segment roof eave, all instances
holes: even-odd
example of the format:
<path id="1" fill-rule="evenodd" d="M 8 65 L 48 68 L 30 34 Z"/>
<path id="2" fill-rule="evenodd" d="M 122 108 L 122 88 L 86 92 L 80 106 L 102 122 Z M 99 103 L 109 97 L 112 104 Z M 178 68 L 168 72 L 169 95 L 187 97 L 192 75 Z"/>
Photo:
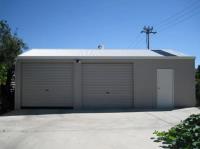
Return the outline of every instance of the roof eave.
<path id="1" fill-rule="evenodd" d="M 71 60 L 78 59 L 195 59 L 195 57 L 193 56 L 19 56 L 18 55 L 17 60 L 24 59 L 73 59 Z"/>

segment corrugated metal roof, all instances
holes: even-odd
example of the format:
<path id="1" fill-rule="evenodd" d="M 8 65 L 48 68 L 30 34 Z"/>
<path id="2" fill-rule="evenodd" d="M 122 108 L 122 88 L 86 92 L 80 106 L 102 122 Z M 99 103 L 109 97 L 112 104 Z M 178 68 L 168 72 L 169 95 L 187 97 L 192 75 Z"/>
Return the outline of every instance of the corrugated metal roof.
<path id="1" fill-rule="evenodd" d="M 179 52 L 177 52 L 173 50 L 160 50 L 158 51 L 163 51 L 163 53 L 167 53 L 169 54 L 167 55 L 162 54 L 162 52 L 156 52 L 152 50 L 142 49 L 32 49 L 25 52 L 18 56 L 19 59 L 28 58 L 39 58 L 52 57 L 50 58 L 57 57 L 64 57 L 69 59 L 74 58 L 125 58 L 144 57 L 152 57 L 163 58 L 167 56 L 173 56 L 171 55 L 178 57 L 190 57 Z"/>

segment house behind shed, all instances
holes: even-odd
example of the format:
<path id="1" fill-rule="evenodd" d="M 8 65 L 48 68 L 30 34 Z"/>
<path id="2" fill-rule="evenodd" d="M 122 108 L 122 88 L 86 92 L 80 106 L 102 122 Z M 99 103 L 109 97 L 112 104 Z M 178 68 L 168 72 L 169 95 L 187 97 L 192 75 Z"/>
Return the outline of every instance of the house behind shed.
<path id="1" fill-rule="evenodd" d="M 163 108 L 186 107 L 195 106 L 195 71 L 194 64 L 195 58 L 172 50 L 144 50 L 134 49 L 130 50 L 122 49 L 41 49 L 32 49 L 22 54 L 17 57 L 15 74 L 16 78 L 15 103 L 15 108 L 18 109 L 28 107 L 68 107 L 76 109 L 103 108 Z"/>

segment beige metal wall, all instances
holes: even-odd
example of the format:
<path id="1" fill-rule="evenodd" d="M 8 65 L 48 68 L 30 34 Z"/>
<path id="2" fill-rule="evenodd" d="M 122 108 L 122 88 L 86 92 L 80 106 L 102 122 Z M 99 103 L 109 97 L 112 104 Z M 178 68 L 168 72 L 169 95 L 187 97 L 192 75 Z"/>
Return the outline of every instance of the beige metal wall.
<path id="1" fill-rule="evenodd" d="M 171 60 L 137 60 L 134 62 L 135 70 L 134 77 L 135 75 L 134 81 L 135 79 L 135 89 L 134 93 L 135 97 L 135 107 L 156 107 L 156 96 L 157 98 L 156 92 L 157 79 L 156 70 L 159 69 L 173 69 L 174 71 L 174 101 L 175 107 L 183 107 L 194 106 L 195 104 L 195 75 L 194 60 L 173 60 L 169 59 Z"/>
<path id="2" fill-rule="evenodd" d="M 171 59 L 145 59 L 123 60 L 82 60 L 78 63 L 74 60 L 52 60 L 48 59 L 44 60 L 18 60 L 16 64 L 16 93 L 15 98 L 16 96 L 15 105 L 16 109 L 19 109 L 21 106 L 22 87 L 21 82 L 23 79 L 21 65 L 28 62 L 53 62 L 57 63 L 62 62 L 73 62 L 73 106 L 76 110 L 82 108 L 82 98 L 83 94 L 82 83 L 82 65 L 85 63 L 128 63 L 132 63 L 134 68 L 133 71 L 133 91 L 134 107 L 139 108 L 156 108 L 156 94 L 157 90 L 156 85 L 157 76 L 156 75 L 157 69 L 174 69 L 174 101 L 175 107 L 187 107 L 195 105 L 195 76 L 194 59 L 179 59 L 173 58 Z"/>

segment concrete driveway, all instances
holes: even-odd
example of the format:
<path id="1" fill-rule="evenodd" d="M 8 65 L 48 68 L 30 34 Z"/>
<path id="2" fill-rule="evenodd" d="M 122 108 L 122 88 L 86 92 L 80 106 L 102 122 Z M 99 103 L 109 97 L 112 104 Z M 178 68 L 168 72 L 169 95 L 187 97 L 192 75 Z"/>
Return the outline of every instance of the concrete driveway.
<path id="1" fill-rule="evenodd" d="M 200 112 L 199 108 L 184 108 L 186 109 L 181 109 L 169 111 L 122 111 L 118 110 L 114 111 L 103 111 L 99 112 L 89 111 L 75 112 L 68 110 L 37 110 L 39 109 L 31 110 L 24 110 L 14 111 L 0 117 L 0 149 L 76 149 L 146 149 L 151 149 L 159 148 L 159 144 L 155 143 L 150 139 L 153 135 L 154 130 L 166 130 L 172 126 L 173 126 L 191 114 Z"/>

